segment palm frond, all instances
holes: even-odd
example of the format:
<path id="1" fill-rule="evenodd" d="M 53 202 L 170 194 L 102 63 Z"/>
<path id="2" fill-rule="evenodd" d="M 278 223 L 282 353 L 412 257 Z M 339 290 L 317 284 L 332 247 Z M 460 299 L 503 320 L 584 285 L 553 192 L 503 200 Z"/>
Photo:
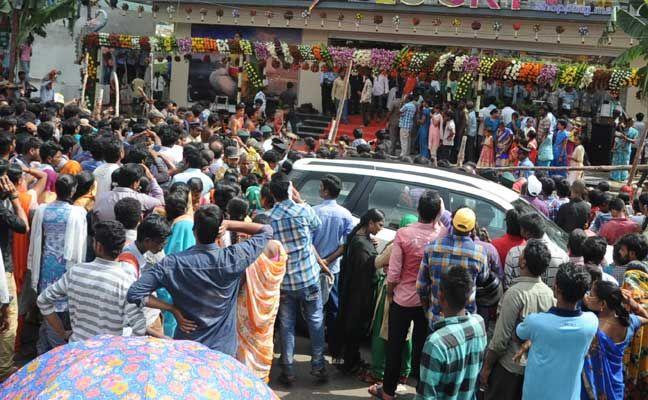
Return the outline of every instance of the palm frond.
<path id="1" fill-rule="evenodd" d="M 616 26 L 622 30 L 629 36 L 636 38 L 640 38 L 648 36 L 648 26 L 644 20 L 633 15 L 625 10 L 617 10 L 617 17 Z"/>
<path id="2" fill-rule="evenodd" d="M 44 28 L 49 24 L 58 20 L 74 18 L 76 14 L 77 3 L 76 0 L 61 0 L 52 5 L 42 8 L 37 7 L 30 12 L 25 14 L 26 18 L 21 27 L 22 27 L 21 31 L 18 36 L 18 42 L 20 43 L 25 40 L 28 35 L 32 31 L 40 36 L 44 36 L 45 32 Z"/>
<path id="3" fill-rule="evenodd" d="M 614 65 L 619 66 L 626 66 L 636 59 L 640 58 L 644 58 L 648 57 L 648 40 L 644 39 L 639 41 L 636 45 L 625 50 L 614 60 Z"/>

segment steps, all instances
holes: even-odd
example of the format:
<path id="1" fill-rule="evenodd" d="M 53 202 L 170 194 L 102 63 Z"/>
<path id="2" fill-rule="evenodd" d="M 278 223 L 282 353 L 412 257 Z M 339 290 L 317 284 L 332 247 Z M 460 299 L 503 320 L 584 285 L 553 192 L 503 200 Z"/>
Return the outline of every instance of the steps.
<path id="1" fill-rule="evenodd" d="M 312 114 L 296 113 L 297 120 L 296 127 L 296 134 L 303 138 L 308 137 L 312 137 L 316 139 L 320 138 L 324 134 L 332 119 L 330 117 L 318 114 Z"/>

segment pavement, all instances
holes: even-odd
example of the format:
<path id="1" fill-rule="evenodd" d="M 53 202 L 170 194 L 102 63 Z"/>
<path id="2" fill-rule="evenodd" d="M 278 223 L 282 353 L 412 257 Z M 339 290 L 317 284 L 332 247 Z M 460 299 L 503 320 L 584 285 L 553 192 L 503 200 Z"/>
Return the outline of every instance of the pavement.
<path id="1" fill-rule="evenodd" d="M 333 366 L 329 365 L 328 369 L 330 377 L 328 383 L 322 384 L 315 383 L 310 375 L 310 347 L 308 338 L 297 336 L 295 354 L 295 369 L 297 381 L 289 388 L 278 382 L 277 378 L 280 374 L 279 361 L 280 354 L 275 354 L 271 376 L 270 386 L 280 398 L 290 400 L 300 400 L 313 399 L 320 400 L 337 399 L 341 400 L 348 399 L 367 399 L 372 398 L 367 391 L 369 385 L 352 376 L 345 376 Z M 404 391 L 398 391 L 398 399 L 413 400 L 415 396 L 414 381 L 410 378 L 409 386 L 400 386 Z M 368 345 L 360 350 L 365 361 L 371 361 Z M 331 359 L 327 355 L 326 360 L 331 364 Z"/>

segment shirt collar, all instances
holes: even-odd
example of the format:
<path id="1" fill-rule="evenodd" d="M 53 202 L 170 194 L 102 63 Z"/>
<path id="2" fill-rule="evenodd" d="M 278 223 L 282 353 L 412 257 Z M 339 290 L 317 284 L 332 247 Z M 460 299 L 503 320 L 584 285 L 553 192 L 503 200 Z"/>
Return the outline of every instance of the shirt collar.
<path id="1" fill-rule="evenodd" d="M 513 279 L 513 283 L 525 282 L 530 283 L 541 283 L 542 281 L 541 277 L 520 276 Z"/>
<path id="2" fill-rule="evenodd" d="M 119 266 L 120 264 L 120 262 L 113 260 L 109 260 L 98 257 L 96 257 L 93 262 L 94 264 L 98 264 L 103 266 L 110 267 L 115 266 Z"/>
<path id="3" fill-rule="evenodd" d="M 460 324 L 466 321 L 470 318 L 470 315 L 466 315 L 462 316 L 444 317 L 434 322 L 432 331 L 434 332 L 449 325 Z"/>
<path id="4" fill-rule="evenodd" d="M 323 200 L 321 204 L 324 205 L 337 205 L 337 201 L 334 199 L 326 199 L 328 200 Z"/>
<path id="5" fill-rule="evenodd" d="M 194 246 L 195 249 L 202 250 L 211 251 L 219 249 L 218 245 L 216 243 L 204 244 L 196 243 Z"/>
<path id="6" fill-rule="evenodd" d="M 548 312 L 561 317 L 575 317 L 580 316 L 582 313 L 581 309 L 573 310 L 564 309 L 556 307 L 551 307 L 548 311 Z"/>

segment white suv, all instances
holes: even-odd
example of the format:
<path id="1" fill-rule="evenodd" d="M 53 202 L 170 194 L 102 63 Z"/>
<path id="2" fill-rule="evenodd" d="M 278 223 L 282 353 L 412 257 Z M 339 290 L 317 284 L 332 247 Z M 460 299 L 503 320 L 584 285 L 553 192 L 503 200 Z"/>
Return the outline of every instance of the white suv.
<path id="1" fill-rule="evenodd" d="M 401 218 L 406 214 L 417 215 L 418 199 L 426 189 L 436 190 L 443 199 L 447 210 L 453 211 L 466 205 L 475 211 L 480 226 L 487 228 L 492 239 L 499 237 L 506 233 L 505 214 L 509 209 L 518 208 L 522 213 L 539 212 L 515 192 L 501 185 L 477 176 L 441 168 L 434 168 L 397 162 L 366 159 L 343 159 L 335 160 L 309 158 L 298 160 L 294 165 L 290 177 L 304 200 L 312 206 L 319 204 L 322 200 L 319 196 L 320 180 L 326 174 L 336 175 L 343 183 L 343 188 L 338 199 L 339 203 L 351 211 L 354 217 L 358 218 L 371 208 L 381 209 L 386 215 L 385 228 L 377 237 L 382 241 L 388 242 L 393 239 Z M 552 241 L 562 248 L 566 250 L 567 234 L 551 221 L 543 216 L 545 220 L 545 231 Z"/>

